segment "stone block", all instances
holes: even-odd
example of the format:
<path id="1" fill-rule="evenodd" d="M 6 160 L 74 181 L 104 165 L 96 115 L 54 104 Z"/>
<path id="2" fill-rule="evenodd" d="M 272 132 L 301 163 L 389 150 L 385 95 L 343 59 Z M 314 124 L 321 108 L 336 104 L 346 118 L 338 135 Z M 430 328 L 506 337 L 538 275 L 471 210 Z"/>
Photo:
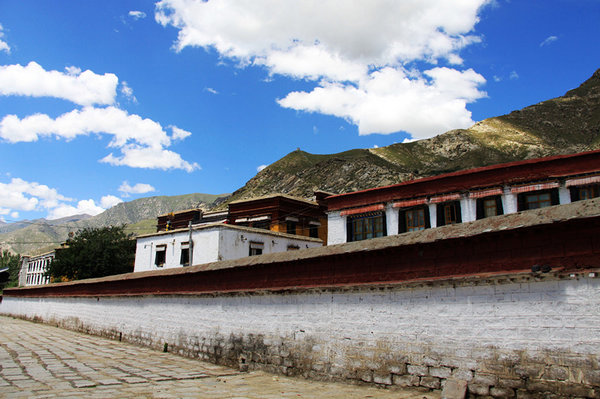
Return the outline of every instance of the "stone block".
<path id="1" fill-rule="evenodd" d="M 361 380 L 365 382 L 372 382 L 373 380 L 373 374 L 371 370 L 364 372 L 359 374 L 360 381 Z"/>
<path id="2" fill-rule="evenodd" d="M 407 365 L 407 372 L 412 375 L 425 376 L 427 376 L 429 371 L 427 366 L 411 365 Z"/>
<path id="3" fill-rule="evenodd" d="M 474 384 L 492 386 L 497 384 L 497 376 L 492 374 L 475 372 L 473 380 L 470 382 Z"/>
<path id="4" fill-rule="evenodd" d="M 490 394 L 489 393 L 489 387 L 488 385 L 476 384 L 469 383 L 468 386 L 468 391 L 473 394 L 482 396 Z"/>
<path id="5" fill-rule="evenodd" d="M 447 399 L 464 399 L 466 395 L 467 387 L 467 381 L 455 379 L 448 379 L 445 383 L 442 392 L 442 398 Z"/>
<path id="6" fill-rule="evenodd" d="M 579 397 L 592 398 L 596 396 L 593 388 L 588 387 L 578 384 L 559 384 L 557 389 L 558 393 L 564 396 L 569 397 Z"/>
<path id="7" fill-rule="evenodd" d="M 588 370 L 583 370 L 583 383 L 596 386 L 600 386 L 600 370 L 594 369 L 586 369 Z"/>
<path id="8" fill-rule="evenodd" d="M 388 385 L 392 385 L 392 375 L 390 374 L 382 374 L 374 373 L 373 378 L 373 382 L 379 384 Z"/>
<path id="9" fill-rule="evenodd" d="M 543 378 L 549 380 L 556 380 L 563 381 L 568 379 L 569 377 L 569 370 L 565 367 L 551 366 L 546 369 L 543 375 Z"/>
<path id="10" fill-rule="evenodd" d="M 489 391 L 489 392 L 492 397 L 499 398 L 511 398 L 515 397 L 515 392 L 512 388 L 491 387 Z"/>
<path id="11" fill-rule="evenodd" d="M 534 380 L 532 381 L 527 381 L 526 386 L 527 390 L 534 392 L 556 392 L 559 384 L 552 381 Z"/>
<path id="12" fill-rule="evenodd" d="M 516 375 L 522 378 L 532 379 L 536 379 L 540 378 L 543 373 L 544 369 L 543 365 L 537 364 L 528 364 L 526 365 L 518 365 L 514 367 L 514 371 Z"/>
<path id="13" fill-rule="evenodd" d="M 425 376 L 420 378 L 420 384 L 421 386 L 433 389 L 439 389 L 441 386 L 440 378 L 434 377 Z"/>
<path id="14" fill-rule="evenodd" d="M 472 380 L 473 378 L 473 373 L 471 370 L 461 369 L 456 369 L 452 372 L 452 376 L 454 379 L 467 381 L 468 382 Z"/>
<path id="15" fill-rule="evenodd" d="M 402 375 L 407 373 L 407 369 L 406 364 L 397 364 L 399 365 L 390 366 L 389 369 L 390 373 L 395 374 Z"/>
<path id="16" fill-rule="evenodd" d="M 430 367 L 429 370 L 429 375 L 440 378 L 444 379 L 448 378 L 452 375 L 452 371 L 450 368 L 446 367 Z"/>
<path id="17" fill-rule="evenodd" d="M 418 376 L 414 375 L 393 375 L 392 380 L 393 378 L 393 385 L 396 385 L 404 387 L 414 386 L 418 386 L 420 382 L 420 378 Z"/>
<path id="18" fill-rule="evenodd" d="M 525 381 L 520 379 L 503 378 L 499 378 L 497 384 L 495 384 L 499 387 L 504 388 L 510 388 L 514 389 L 521 388 L 525 386 Z"/>

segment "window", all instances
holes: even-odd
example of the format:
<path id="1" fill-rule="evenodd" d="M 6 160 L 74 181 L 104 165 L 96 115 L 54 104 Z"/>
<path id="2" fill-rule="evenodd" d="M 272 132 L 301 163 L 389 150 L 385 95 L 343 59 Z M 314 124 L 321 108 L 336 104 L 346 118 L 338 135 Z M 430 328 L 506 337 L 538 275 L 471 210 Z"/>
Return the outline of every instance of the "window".
<path id="1" fill-rule="evenodd" d="M 363 214 L 348 217 L 347 226 L 347 241 L 350 242 L 379 237 L 387 235 L 386 230 L 385 214 L 382 212 L 375 212 Z"/>
<path id="2" fill-rule="evenodd" d="M 418 207 L 400 210 L 399 215 L 399 233 L 414 231 L 423 230 L 430 227 L 430 219 L 429 210 L 428 206 L 422 206 Z"/>
<path id="3" fill-rule="evenodd" d="M 575 201 L 588 199 L 595 198 L 600 196 L 600 185 L 596 184 L 591 184 L 593 185 L 579 186 L 570 188 L 571 197 L 571 201 Z"/>
<path id="4" fill-rule="evenodd" d="M 437 225 L 441 226 L 458 223 L 462 223 L 461 212 L 460 201 L 453 201 L 451 202 L 442 203 L 437 205 Z"/>
<path id="5" fill-rule="evenodd" d="M 181 246 L 180 264 L 184 266 L 188 266 L 189 264 L 190 256 L 189 258 L 190 252 L 189 242 L 183 242 L 182 241 Z"/>
<path id="6" fill-rule="evenodd" d="M 292 220 L 287 220 L 286 223 L 286 232 L 289 234 L 296 234 L 297 224 L 297 222 Z"/>
<path id="7" fill-rule="evenodd" d="M 501 196 L 496 196 L 488 197 L 477 199 L 476 208 L 476 218 L 481 219 L 493 216 L 499 215 L 503 215 L 503 207 L 502 203 Z"/>
<path id="8" fill-rule="evenodd" d="M 155 266 L 160 267 L 164 266 L 166 259 L 166 245 L 157 245 L 156 248 L 155 261 Z"/>
<path id="9" fill-rule="evenodd" d="M 545 191 L 528 192 L 519 194 L 518 199 L 518 211 L 536 209 L 547 207 L 552 205 L 556 205 L 559 203 L 558 196 L 558 189 L 554 189 Z"/>
<path id="10" fill-rule="evenodd" d="M 299 250 L 299 246 L 297 245 L 291 244 L 287 246 L 287 251 L 298 250 Z"/>
<path id="11" fill-rule="evenodd" d="M 320 224 L 316 224 L 319 222 L 310 222 L 309 227 L 309 237 L 314 238 L 319 238 L 319 233 L 318 231 Z"/>
<path id="12" fill-rule="evenodd" d="M 249 256 L 261 255 L 263 252 L 264 244 L 260 242 L 250 242 L 249 249 Z"/>

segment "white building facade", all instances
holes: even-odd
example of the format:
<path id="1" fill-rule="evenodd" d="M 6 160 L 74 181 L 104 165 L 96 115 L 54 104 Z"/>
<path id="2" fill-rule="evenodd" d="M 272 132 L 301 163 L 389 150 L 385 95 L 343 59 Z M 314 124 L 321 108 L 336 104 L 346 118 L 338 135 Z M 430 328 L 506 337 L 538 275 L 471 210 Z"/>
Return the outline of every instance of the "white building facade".
<path id="1" fill-rule="evenodd" d="M 45 275 L 47 269 L 49 265 L 55 257 L 55 252 L 51 251 L 40 255 L 32 256 L 27 255 L 22 257 L 22 264 L 19 276 L 19 286 L 29 286 L 49 284 L 51 279 Z"/>
<path id="2" fill-rule="evenodd" d="M 270 231 L 261 229 L 224 224 L 194 226 L 190 229 L 180 229 L 141 236 L 137 238 L 134 272 L 157 270 L 209 263 L 224 260 L 231 260 L 256 255 L 281 252 L 322 246 L 323 242 L 319 239 Z"/>

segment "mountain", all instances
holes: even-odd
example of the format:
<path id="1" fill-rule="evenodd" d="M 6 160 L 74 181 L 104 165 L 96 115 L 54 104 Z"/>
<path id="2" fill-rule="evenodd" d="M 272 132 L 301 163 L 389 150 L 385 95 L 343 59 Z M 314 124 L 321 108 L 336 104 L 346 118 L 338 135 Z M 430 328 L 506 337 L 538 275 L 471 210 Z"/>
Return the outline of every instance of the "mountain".
<path id="1" fill-rule="evenodd" d="M 161 196 L 149 197 L 121 203 L 96 216 L 80 215 L 53 220 L 39 219 L 31 221 L 23 221 L 18 223 L 0 225 L 3 232 L 0 236 L 0 247 L 15 253 L 28 254 L 35 254 L 51 250 L 59 244 L 67 239 L 69 233 L 85 227 L 99 227 L 112 225 L 127 224 L 127 231 L 138 235 L 156 231 L 156 216 L 165 213 L 198 207 L 207 210 L 227 198 L 228 194 L 216 195 L 195 193 L 175 196 Z"/>
<path id="2" fill-rule="evenodd" d="M 370 149 L 357 149 L 335 154 L 318 155 L 296 150 L 264 169 L 231 196 L 230 201 L 280 192 L 307 198 L 312 197 L 314 190 L 318 189 L 336 193 L 341 193 L 397 183 L 410 179 L 499 163 L 560 154 L 574 153 L 600 148 L 600 69 L 578 88 L 569 91 L 563 96 L 545 101 L 505 115 L 484 120 L 467 129 L 452 130 L 434 138 Z"/>

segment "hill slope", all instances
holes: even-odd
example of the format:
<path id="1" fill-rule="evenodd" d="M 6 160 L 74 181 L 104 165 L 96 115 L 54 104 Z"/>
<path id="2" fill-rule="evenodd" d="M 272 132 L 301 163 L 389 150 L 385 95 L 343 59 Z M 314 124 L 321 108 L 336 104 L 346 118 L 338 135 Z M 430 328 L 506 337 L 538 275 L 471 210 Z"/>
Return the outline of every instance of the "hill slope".
<path id="1" fill-rule="evenodd" d="M 397 183 L 410 179 L 475 167 L 545 156 L 578 152 L 600 148 L 600 68 L 593 76 L 576 89 L 567 92 L 564 96 L 542 102 L 505 115 L 484 120 L 467 129 L 454 130 L 429 139 L 372 149 L 358 149 L 336 154 L 316 155 L 298 150 L 291 153 L 262 170 L 243 187 L 233 193 L 229 200 L 235 200 L 279 192 L 310 198 L 316 189 L 340 193 Z"/>
<path id="2" fill-rule="evenodd" d="M 50 250 L 66 240 L 69 232 L 85 227 L 98 227 L 123 224 L 129 225 L 128 231 L 137 234 L 143 234 L 155 231 L 156 221 L 156 216 L 165 213 L 197 207 L 206 210 L 215 204 L 223 200 L 227 195 L 215 195 L 196 193 L 176 196 L 161 196 L 149 197 L 121 203 L 96 216 L 82 215 L 55 220 L 40 219 L 29 222 L 21 222 L 22 227 L 0 234 L 0 243 L 3 249 L 7 249 L 15 253 L 28 254 L 44 252 Z"/>

